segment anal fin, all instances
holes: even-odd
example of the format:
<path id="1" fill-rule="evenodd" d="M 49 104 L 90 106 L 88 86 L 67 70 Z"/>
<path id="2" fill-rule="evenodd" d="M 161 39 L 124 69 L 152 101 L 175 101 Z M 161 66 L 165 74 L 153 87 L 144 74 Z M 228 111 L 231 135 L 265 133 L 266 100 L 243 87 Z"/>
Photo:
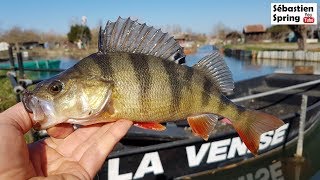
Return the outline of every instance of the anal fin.
<path id="1" fill-rule="evenodd" d="M 135 122 L 134 125 L 135 126 L 145 129 L 153 130 L 158 131 L 163 131 L 167 128 L 159 123 L 153 122 Z"/>
<path id="2" fill-rule="evenodd" d="M 218 116 L 210 114 L 203 114 L 201 115 L 197 115 L 188 117 L 187 120 L 194 134 L 201 137 L 202 138 L 207 141 L 211 132 L 212 132 L 218 120 Z"/>

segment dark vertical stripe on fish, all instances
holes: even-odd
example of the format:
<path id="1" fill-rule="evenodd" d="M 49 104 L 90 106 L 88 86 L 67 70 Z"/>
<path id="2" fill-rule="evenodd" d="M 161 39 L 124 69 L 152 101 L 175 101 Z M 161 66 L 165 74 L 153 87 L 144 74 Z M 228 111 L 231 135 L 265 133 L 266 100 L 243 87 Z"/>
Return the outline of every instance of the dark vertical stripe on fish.
<path id="1" fill-rule="evenodd" d="M 192 80 L 194 72 L 195 71 L 191 68 L 187 67 L 186 66 L 183 78 L 186 82 L 186 87 L 189 89 L 187 90 L 191 90 L 192 84 Z"/>
<path id="2" fill-rule="evenodd" d="M 202 105 L 205 107 L 209 104 L 210 100 L 210 96 L 212 92 L 214 89 L 214 84 L 209 79 L 205 77 L 204 80 L 203 84 L 202 99 Z"/>
<path id="3" fill-rule="evenodd" d="M 227 96 L 226 98 L 223 94 L 220 94 L 219 98 L 220 100 L 219 107 L 218 105 L 218 110 L 219 112 L 223 112 L 227 107 L 229 105 L 231 104 L 229 103 L 233 103 L 228 99 L 227 100 Z"/>
<path id="4" fill-rule="evenodd" d="M 151 74 L 150 73 L 149 66 L 147 58 L 148 57 L 144 55 L 130 54 L 129 55 L 130 59 L 133 67 L 136 78 L 138 80 L 140 88 L 140 103 L 140 111 L 145 114 L 147 114 L 150 106 L 148 102 L 150 101 L 150 91 L 152 80 Z"/>
<path id="5" fill-rule="evenodd" d="M 178 78 L 180 75 L 177 68 L 176 69 L 176 64 L 173 64 L 175 63 L 169 61 L 163 60 L 163 65 L 169 78 L 169 80 L 172 98 L 171 107 L 172 113 L 176 113 L 175 109 L 176 110 L 178 110 L 180 105 L 180 100 L 181 102 L 182 96 L 181 98 L 182 92 L 183 87 L 181 83 L 181 82 L 178 81 Z"/>
<path id="6" fill-rule="evenodd" d="M 237 105 L 236 105 L 238 112 L 241 113 L 245 112 L 246 110 L 243 106 Z"/>
<path id="7" fill-rule="evenodd" d="M 115 78 L 114 73 L 115 73 L 113 68 L 112 67 L 110 60 L 110 58 L 108 54 L 98 54 L 96 53 L 90 56 L 90 57 L 97 66 L 98 67 L 100 68 L 101 74 L 103 78 L 113 80 L 114 82 Z"/>

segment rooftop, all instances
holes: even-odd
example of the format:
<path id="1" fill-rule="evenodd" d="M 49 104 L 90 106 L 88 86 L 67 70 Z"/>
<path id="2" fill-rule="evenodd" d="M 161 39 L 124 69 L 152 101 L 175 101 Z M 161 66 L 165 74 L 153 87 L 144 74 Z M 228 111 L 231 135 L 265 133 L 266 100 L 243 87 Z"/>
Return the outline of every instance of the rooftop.
<path id="1" fill-rule="evenodd" d="M 266 28 L 262 25 L 260 24 L 256 24 L 258 25 L 248 25 L 244 27 L 243 32 L 246 33 L 259 33 L 266 32 Z"/>

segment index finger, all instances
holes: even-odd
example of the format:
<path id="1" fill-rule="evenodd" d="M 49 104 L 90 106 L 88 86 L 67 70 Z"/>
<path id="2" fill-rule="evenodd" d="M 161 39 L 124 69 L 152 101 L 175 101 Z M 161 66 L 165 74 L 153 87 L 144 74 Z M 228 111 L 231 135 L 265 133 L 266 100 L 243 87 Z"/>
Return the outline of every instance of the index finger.
<path id="1" fill-rule="evenodd" d="M 15 127 L 24 134 L 25 133 L 29 131 L 32 127 L 33 126 L 33 122 L 29 114 L 25 109 L 22 103 L 20 102 L 15 105 L 11 107 L 5 111 L 0 114 L 0 123 L 6 123 L 14 126 Z"/>
<path id="2" fill-rule="evenodd" d="M 88 148 L 83 154 L 79 162 L 90 175 L 92 178 L 96 174 L 103 164 L 105 160 L 116 144 L 127 132 L 132 125 L 132 121 L 124 120 L 117 120 L 110 128 L 106 128 L 106 131 L 97 139 L 93 142 L 90 143 L 94 144 Z M 109 126 L 107 125 L 109 124 L 105 125 L 103 126 Z"/>

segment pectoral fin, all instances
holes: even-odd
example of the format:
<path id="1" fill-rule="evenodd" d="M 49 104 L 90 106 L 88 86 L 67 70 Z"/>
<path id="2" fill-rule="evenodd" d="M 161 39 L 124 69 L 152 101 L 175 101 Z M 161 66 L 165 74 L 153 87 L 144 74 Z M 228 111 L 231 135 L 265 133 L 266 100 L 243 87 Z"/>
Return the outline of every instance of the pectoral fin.
<path id="1" fill-rule="evenodd" d="M 151 122 L 135 122 L 134 125 L 141 128 L 146 129 L 154 130 L 159 131 L 163 131 L 167 128 L 159 123 Z"/>
<path id="2" fill-rule="evenodd" d="M 198 136 L 199 136 L 205 140 L 208 140 L 210 134 L 214 128 L 218 120 L 218 116 L 210 114 L 201 114 L 203 115 L 199 115 L 188 117 L 187 119 L 189 124 L 192 129 L 193 133 Z"/>

